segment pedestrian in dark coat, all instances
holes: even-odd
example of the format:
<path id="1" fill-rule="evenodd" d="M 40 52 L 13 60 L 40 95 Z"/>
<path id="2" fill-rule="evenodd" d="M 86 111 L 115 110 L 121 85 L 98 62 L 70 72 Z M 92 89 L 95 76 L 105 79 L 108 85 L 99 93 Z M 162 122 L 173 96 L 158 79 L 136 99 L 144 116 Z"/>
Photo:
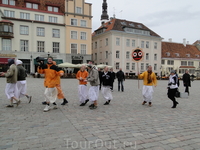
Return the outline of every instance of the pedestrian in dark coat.
<path id="1" fill-rule="evenodd" d="M 118 81 L 118 91 L 120 91 L 120 84 L 121 86 L 121 91 L 123 92 L 124 91 L 124 87 L 123 82 L 125 81 L 125 77 L 124 73 L 120 67 L 120 70 L 118 71 L 116 77 L 117 75 Z"/>
<path id="2" fill-rule="evenodd" d="M 189 88 L 190 86 L 191 88 L 191 83 L 190 76 L 188 70 L 186 70 L 185 74 L 183 76 L 183 84 L 185 88 L 185 92 L 187 92 L 189 96 Z"/>

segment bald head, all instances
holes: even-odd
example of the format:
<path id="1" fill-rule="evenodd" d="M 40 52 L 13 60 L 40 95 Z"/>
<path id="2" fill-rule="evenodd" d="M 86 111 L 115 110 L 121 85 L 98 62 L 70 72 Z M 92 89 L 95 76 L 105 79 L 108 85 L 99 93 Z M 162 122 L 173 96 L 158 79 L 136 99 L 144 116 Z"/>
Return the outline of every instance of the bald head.
<path id="1" fill-rule="evenodd" d="M 80 69 L 82 70 L 80 71 L 85 71 L 86 67 L 85 65 L 82 65 Z"/>
<path id="2" fill-rule="evenodd" d="M 152 66 L 150 64 L 148 67 L 148 71 L 152 71 Z"/>

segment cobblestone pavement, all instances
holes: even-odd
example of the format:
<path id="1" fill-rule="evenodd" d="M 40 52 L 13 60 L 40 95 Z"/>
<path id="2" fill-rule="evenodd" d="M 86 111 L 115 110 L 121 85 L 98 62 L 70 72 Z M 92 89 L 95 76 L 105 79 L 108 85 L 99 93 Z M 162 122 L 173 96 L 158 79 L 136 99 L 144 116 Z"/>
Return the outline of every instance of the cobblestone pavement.
<path id="1" fill-rule="evenodd" d="M 49 150 L 54 149 L 58 150 L 83 149 L 87 150 L 91 149 L 108 150 L 138 150 L 142 149 L 153 150 L 200 150 L 200 103 L 199 99 L 200 95 L 199 85 L 200 81 L 193 81 L 189 99 L 178 98 L 179 106 L 175 109 L 171 109 L 172 103 L 166 96 L 166 89 L 167 81 L 159 81 L 154 93 L 153 103 L 152 107 L 141 105 L 142 101 L 142 81 L 140 81 L 140 90 L 137 86 L 137 80 L 125 80 L 125 92 L 118 92 L 116 81 L 113 95 L 114 98 L 108 106 L 103 105 L 105 101 L 100 93 L 97 110 L 89 110 L 88 105 L 80 108 L 77 92 L 78 81 L 74 79 L 62 79 L 62 88 L 69 102 L 68 106 L 61 106 L 61 100 L 58 100 L 59 108 L 48 112 L 43 112 L 44 106 L 40 103 L 44 100 L 43 91 L 44 93 L 43 79 L 28 78 L 28 93 L 34 97 L 29 105 L 26 98 L 21 98 L 22 102 L 18 107 L 10 108 L 5 107 L 8 102 L 4 93 L 5 84 L 5 78 L 0 78 L 0 149 L 15 150 Z M 184 90 L 181 83 L 180 91 Z"/>

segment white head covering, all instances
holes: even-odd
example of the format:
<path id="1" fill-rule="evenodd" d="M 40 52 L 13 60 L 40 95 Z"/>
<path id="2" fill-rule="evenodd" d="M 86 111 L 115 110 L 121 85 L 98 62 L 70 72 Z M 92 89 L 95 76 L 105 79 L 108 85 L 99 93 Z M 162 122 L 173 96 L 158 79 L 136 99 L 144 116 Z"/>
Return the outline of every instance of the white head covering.
<path id="1" fill-rule="evenodd" d="M 23 63 L 21 60 L 16 60 L 16 65 L 19 65 Z"/>

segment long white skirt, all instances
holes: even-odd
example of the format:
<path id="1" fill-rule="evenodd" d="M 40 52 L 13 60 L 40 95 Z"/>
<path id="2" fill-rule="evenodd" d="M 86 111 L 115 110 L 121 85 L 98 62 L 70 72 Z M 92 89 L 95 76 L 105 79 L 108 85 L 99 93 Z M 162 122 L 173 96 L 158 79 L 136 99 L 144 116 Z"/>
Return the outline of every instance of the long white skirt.
<path id="1" fill-rule="evenodd" d="M 86 98 L 87 100 L 88 93 L 87 89 L 87 85 L 79 85 L 78 87 L 78 91 L 80 103 L 85 103 Z"/>
<path id="2" fill-rule="evenodd" d="M 110 86 L 103 86 L 102 89 L 102 94 L 106 101 L 114 99 L 113 98 L 111 91 Z"/>
<path id="3" fill-rule="evenodd" d="M 16 83 L 8 83 L 6 84 L 5 93 L 6 95 L 9 100 L 13 97 L 15 96 L 15 90 L 17 90 L 16 87 Z"/>
<path id="4" fill-rule="evenodd" d="M 25 96 L 27 89 L 27 87 L 26 80 L 22 81 L 17 81 L 16 86 L 17 90 L 15 90 L 15 97 L 19 99 L 20 98 L 24 96 Z"/>
<path id="5" fill-rule="evenodd" d="M 58 95 L 57 88 L 55 87 L 53 88 L 46 88 L 44 93 L 46 101 L 52 103 L 56 102 L 57 98 L 57 93 Z"/>
<path id="6" fill-rule="evenodd" d="M 154 93 L 153 88 L 153 86 L 145 86 L 144 84 L 142 93 L 143 97 L 143 100 L 147 102 L 151 102 L 153 97 L 153 91 Z"/>
<path id="7" fill-rule="evenodd" d="M 89 88 L 88 97 L 89 95 L 89 99 L 91 102 L 95 102 L 93 101 L 98 100 L 99 92 L 99 86 L 92 86 Z"/>

